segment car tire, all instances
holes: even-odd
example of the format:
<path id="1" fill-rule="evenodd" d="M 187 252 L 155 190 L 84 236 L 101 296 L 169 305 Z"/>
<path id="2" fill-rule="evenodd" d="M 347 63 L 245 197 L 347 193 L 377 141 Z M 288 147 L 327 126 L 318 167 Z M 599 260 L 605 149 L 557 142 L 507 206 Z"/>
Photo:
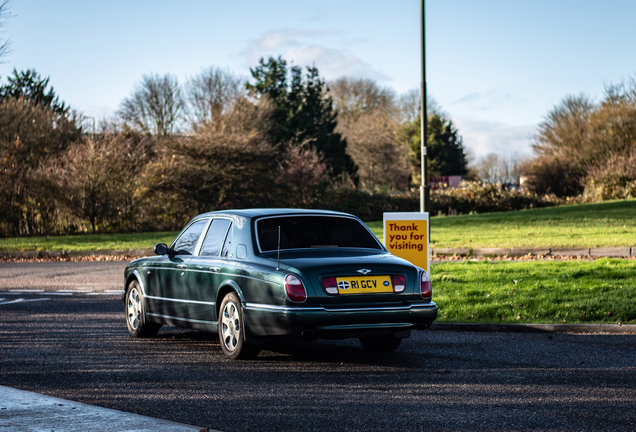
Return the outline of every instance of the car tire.
<path id="1" fill-rule="evenodd" d="M 224 297 L 219 310 L 218 335 L 223 354 L 228 358 L 233 359 L 252 359 L 258 356 L 261 349 L 259 345 L 248 344 L 245 340 L 244 333 L 246 330 L 244 318 L 240 300 L 236 294 L 231 292 Z"/>
<path id="2" fill-rule="evenodd" d="M 391 335 L 384 336 L 378 336 L 362 337 L 359 339 L 365 350 L 372 352 L 391 352 L 396 350 L 400 345 L 402 340 L 401 338 L 397 338 Z"/>
<path id="3" fill-rule="evenodd" d="M 151 337 L 157 334 L 161 326 L 160 324 L 150 323 L 146 321 L 145 312 L 145 302 L 139 282 L 135 279 L 129 283 L 125 295 L 125 300 L 124 304 L 127 328 L 131 335 L 135 337 Z"/>

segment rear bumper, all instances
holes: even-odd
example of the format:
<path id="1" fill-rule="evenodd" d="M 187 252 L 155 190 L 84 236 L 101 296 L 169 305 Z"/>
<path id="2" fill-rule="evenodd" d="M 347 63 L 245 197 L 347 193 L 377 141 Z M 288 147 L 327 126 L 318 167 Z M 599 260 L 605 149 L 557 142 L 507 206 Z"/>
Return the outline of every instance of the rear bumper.
<path id="1" fill-rule="evenodd" d="M 370 307 L 346 309 L 331 309 L 322 307 L 282 306 L 248 303 L 244 304 L 244 315 L 249 332 L 255 336 L 276 336 L 310 334 L 314 337 L 327 338 L 354 337 L 376 334 L 386 334 L 426 328 L 436 319 L 438 311 L 437 304 L 431 303 L 414 303 L 409 305 L 388 307 Z"/>

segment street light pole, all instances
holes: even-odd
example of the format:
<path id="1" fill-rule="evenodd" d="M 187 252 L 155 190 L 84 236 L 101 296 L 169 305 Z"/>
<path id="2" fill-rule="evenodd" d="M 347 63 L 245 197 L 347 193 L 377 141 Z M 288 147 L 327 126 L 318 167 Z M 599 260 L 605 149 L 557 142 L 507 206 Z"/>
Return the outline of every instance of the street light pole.
<path id="1" fill-rule="evenodd" d="M 426 212 L 426 188 L 428 185 L 426 174 L 426 148 L 427 126 L 426 99 L 427 101 L 426 88 L 426 68 L 425 45 L 425 0 L 421 0 L 421 60 L 422 64 L 421 95 L 421 175 L 420 198 L 420 212 Z"/>

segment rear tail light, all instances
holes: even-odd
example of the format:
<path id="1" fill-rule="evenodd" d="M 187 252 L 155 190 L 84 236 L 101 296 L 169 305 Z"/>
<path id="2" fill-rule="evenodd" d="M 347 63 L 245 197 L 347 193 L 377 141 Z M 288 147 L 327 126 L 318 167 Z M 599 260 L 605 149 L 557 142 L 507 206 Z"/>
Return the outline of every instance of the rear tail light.
<path id="1" fill-rule="evenodd" d="M 305 288 L 301 280 L 297 276 L 292 274 L 289 274 L 285 276 L 284 284 L 286 293 L 289 299 L 294 302 L 303 302 L 306 300 L 307 296 Z"/>
<path id="2" fill-rule="evenodd" d="M 406 284 L 406 279 L 404 275 L 391 275 L 391 279 L 393 287 L 394 292 L 400 292 L 404 291 Z"/>
<path id="3" fill-rule="evenodd" d="M 336 277 L 326 277 L 321 279 L 322 283 L 322 284 L 328 294 L 338 294 L 337 279 Z"/>
<path id="4" fill-rule="evenodd" d="M 423 271 L 421 274 L 421 296 L 424 298 L 431 298 L 432 296 L 432 290 L 430 278 L 427 272 Z"/>

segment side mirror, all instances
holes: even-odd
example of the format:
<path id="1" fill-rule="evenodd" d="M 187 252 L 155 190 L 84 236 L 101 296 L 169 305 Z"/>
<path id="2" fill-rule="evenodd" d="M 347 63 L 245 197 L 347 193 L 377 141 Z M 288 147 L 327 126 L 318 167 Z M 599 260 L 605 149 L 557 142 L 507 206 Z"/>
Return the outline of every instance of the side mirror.
<path id="1" fill-rule="evenodd" d="M 168 248 L 166 244 L 164 243 L 159 243 L 154 246 L 154 250 L 155 254 L 160 255 L 164 255 L 168 253 Z"/>

